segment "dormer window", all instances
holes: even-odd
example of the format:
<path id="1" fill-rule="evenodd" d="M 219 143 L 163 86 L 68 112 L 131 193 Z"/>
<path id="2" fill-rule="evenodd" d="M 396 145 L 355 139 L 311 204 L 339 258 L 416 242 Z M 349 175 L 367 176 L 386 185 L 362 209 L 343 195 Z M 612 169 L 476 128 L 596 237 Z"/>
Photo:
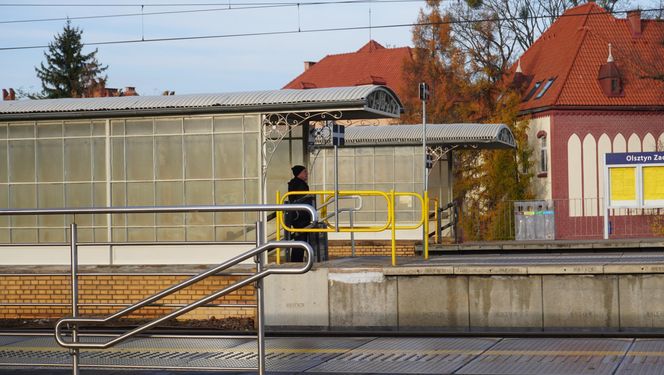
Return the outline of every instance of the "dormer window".
<path id="1" fill-rule="evenodd" d="M 537 91 L 540 87 L 542 83 L 542 81 L 537 81 L 534 85 L 533 87 L 524 98 L 523 100 L 524 102 L 527 101 L 532 98 L 532 97 Z"/>
<path id="2" fill-rule="evenodd" d="M 624 95 L 623 84 L 621 74 L 611 52 L 611 44 L 609 44 L 609 54 L 606 63 L 600 66 L 598 77 L 599 84 L 604 94 L 608 97 L 620 97 Z"/>
<path id="3" fill-rule="evenodd" d="M 539 92 L 535 98 L 536 99 L 538 99 L 542 97 L 548 90 L 552 85 L 555 79 L 556 78 L 550 78 L 550 80 L 549 78 L 540 92 Z"/>

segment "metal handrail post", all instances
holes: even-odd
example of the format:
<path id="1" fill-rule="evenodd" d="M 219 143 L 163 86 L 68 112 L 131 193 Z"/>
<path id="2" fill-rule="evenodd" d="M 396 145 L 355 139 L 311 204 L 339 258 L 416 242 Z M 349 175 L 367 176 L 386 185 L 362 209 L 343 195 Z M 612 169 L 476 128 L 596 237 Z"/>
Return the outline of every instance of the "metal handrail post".
<path id="1" fill-rule="evenodd" d="M 78 317 L 78 278 L 77 235 L 77 224 L 73 222 L 70 226 L 70 237 L 71 242 L 70 246 L 71 254 L 71 293 L 72 315 L 73 319 Z M 72 375 L 79 375 L 79 348 L 70 349 L 70 353 L 72 357 Z M 75 323 L 72 327 L 72 342 L 77 344 L 78 340 L 77 326 Z"/>
<path id="2" fill-rule="evenodd" d="M 350 234 L 351 243 L 352 257 L 355 257 L 356 253 L 354 233 L 354 231 L 351 231 Z M 355 210 L 350 209 L 348 212 L 349 212 L 349 218 L 350 228 L 352 229 L 354 225 L 353 220 Z"/>
<path id="3" fill-rule="evenodd" d="M 256 281 L 257 305 L 257 333 L 258 349 L 258 371 L 259 375 L 265 375 L 265 347 L 264 316 L 264 296 L 263 279 L 259 279 Z M 261 221 L 257 221 L 255 224 L 256 228 L 256 246 L 257 248 L 263 245 L 263 227 Z M 255 256 L 256 270 L 257 274 L 263 272 L 263 254 L 261 252 Z"/>

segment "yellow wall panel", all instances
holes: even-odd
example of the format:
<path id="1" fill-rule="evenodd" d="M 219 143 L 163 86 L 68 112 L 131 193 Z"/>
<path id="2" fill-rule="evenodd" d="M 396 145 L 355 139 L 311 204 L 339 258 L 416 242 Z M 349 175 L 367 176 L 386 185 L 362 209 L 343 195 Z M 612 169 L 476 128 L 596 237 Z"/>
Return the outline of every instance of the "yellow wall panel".
<path id="1" fill-rule="evenodd" d="M 610 197 L 612 201 L 632 201 L 636 200 L 636 167 L 621 167 L 619 168 L 610 168 Z"/>
<path id="2" fill-rule="evenodd" d="M 648 201 L 651 200 L 664 200 L 664 166 L 658 166 L 646 167 L 644 166 L 642 170 L 643 176 L 643 180 L 644 200 Z"/>

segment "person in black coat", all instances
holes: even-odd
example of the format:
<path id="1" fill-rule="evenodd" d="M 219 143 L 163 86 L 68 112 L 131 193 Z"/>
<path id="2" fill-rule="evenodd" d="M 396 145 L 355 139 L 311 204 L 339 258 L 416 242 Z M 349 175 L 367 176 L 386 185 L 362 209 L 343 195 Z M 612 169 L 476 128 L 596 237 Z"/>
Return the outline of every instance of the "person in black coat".
<path id="1" fill-rule="evenodd" d="M 309 192 L 309 187 L 307 183 L 308 179 L 308 172 L 305 166 L 300 165 L 296 165 L 291 168 L 294 177 L 288 183 L 288 192 Z M 311 224 L 311 216 L 305 211 L 292 211 L 287 213 L 286 218 L 286 224 L 293 228 L 305 228 Z M 289 196 L 289 203 L 308 204 L 315 207 L 315 197 L 307 194 L 295 194 Z M 291 249 L 291 262 L 304 262 L 304 249 Z M 308 241 L 308 233 L 291 233 L 293 240 Z"/>

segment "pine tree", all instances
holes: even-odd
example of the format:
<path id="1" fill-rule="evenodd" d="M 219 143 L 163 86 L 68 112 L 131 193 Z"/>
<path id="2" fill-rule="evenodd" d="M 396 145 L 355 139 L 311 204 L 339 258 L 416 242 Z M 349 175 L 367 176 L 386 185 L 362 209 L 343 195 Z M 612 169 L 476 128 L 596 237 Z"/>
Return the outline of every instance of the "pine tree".
<path id="1" fill-rule="evenodd" d="M 100 64 L 96 57 L 97 49 L 85 55 L 82 51 L 84 46 L 81 40 L 83 31 L 77 27 L 73 27 L 68 19 L 62 32 L 56 35 L 54 41 L 49 43 L 48 52 L 43 53 L 46 59 L 46 65 L 42 62 L 40 67 L 35 67 L 36 73 L 42 84 L 42 92 L 41 97 L 48 98 L 55 98 L 82 97 L 88 89 L 106 80 L 106 76 L 101 74 L 109 67 Z"/>

